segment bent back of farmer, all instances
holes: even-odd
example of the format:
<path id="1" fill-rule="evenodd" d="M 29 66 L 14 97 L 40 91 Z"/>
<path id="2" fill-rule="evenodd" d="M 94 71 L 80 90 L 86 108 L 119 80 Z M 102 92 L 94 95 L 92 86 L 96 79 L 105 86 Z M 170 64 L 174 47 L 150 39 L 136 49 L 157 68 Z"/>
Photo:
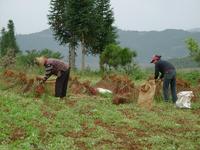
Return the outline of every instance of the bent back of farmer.
<path id="1" fill-rule="evenodd" d="M 55 96 L 58 97 L 62 98 L 66 96 L 68 81 L 69 80 L 70 68 L 68 64 L 66 64 L 62 61 L 58 59 L 42 57 L 37 57 L 36 60 L 40 65 L 45 67 L 45 71 L 46 71 L 43 81 L 44 82 L 52 75 L 56 75 L 57 77 L 55 87 Z"/>

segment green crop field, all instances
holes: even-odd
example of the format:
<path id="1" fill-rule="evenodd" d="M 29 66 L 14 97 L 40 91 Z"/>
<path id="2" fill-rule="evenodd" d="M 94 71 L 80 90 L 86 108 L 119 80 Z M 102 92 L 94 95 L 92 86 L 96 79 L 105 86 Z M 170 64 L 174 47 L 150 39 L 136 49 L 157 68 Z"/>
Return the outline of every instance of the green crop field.
<path id="1" fill-rule="evenodd" d="M 0 90 L 0 149 L 3 150 L 84 150 L 141 150 L 157 149 L 164 150 L 198 150 L 200 146 L 200 99 L 193 103 L 191 109 L 178 109 L 171 103 L 165 103 L 161 101 L 154 101 L 152 110 L 146 110 L 139 107 L 136 101 L 126 104 L 116 105 L 112 104 L 112 95 L 100 95 L 92 96 L 85 94 L 74 94 L 69 92 L 66 98 L 62 100 L 55 98 L 49 94 L 45 94 L 36 99 L 33 95 L 21 93 L 11 89 L 5 89 L 1 83 Z M 100 78 L 91 74 L 92 81 L 93 83 Z M 89 75 L 80 77 L 80 80 L 84 81 L 89 79 Z M 142 82 L 144 81 L 138 81 L 138 84 Z"/>

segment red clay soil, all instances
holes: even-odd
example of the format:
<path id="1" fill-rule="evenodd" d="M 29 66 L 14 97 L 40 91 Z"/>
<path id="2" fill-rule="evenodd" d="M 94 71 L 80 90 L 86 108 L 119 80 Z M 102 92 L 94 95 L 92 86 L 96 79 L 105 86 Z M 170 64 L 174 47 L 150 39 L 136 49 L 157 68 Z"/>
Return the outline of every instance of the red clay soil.
<path id="1" fill-rule="evenodd" d="M 27 84 L 28 83 L 28 79 L 25 73 L 19 72 L 18 76 L 17 74 L 17 79 L 23 84 Z"/>
<path id="2" fill-rule="evenodd" d="M 135 115 L 130 109 L 120 109 L 117 111 L 121 112 L 122 115 L 124 115 L 124 117 L 130 119 L 134 119 Z"/>
<path id="3" fill-rule="evenodd" d="M 5 70 L 3 74 L 3 76 L 8 77 L 14 77 L 15 75 L 15 73 L 11 70 Z"/>
<path id="4" fill-rule="evenodd" d="M 10 135 L 10 139 L 13 141 L 20 140 L 20 139 L 24 139 L 26 135 L 26 133 L 24 129 L 20 128 L 14 128 Z"/>
<path id="5" fill-rule="evenodd" d="M 71 78 L 69 84 L 69 88 L 71 92 L 71 93 L 78 94 L 86 94 L 93 95 L 97 95 L 97 93 L 96 89 L 91 86 L 89 81 L 86 81 L 82 83 L 80 81 L 79 82 L 77 77 L 76 76 L 75 78 Z"/>
<path id="6" fill-rule="evenodd" d="M 32 87 L 34 83 L 34 79 L 29 79 L 27 84 L 25 86 L 23 90 L 23 92 L 28 92 Z"/>
<path id="7" fill-rule="evenodd" d="M 36 86 L 34 90 L 36 90 L 34 92 L 36 96 L 36 97 L 40 97 L 41 95 L 45 93 L 45 89 L 44 85 L 40 84 Z"/>
<path id="8" fill-rule="evenodd" d="M 130 96 L 123 96 L 125 97 L 118 95 L 117 95 L 113 98 L 112 103 L 117 105 L 121 104 L 130 103 L 131 99 L 130 101 Z"/>
<path id="9" fill-rule="evenodd" d="M 116 149 L 136 150 L 134 149 L 138 150 L 143 149 L 145 147 L 149 149 L 151 149 L 151 145 L 149 144 L 142 144 L 138 141 L 135 139 L 128 136 L 128 132 L 129 133 L 134 131 L 136 134 L 140 134 L 141 133 L 140 130 L 132 128 L 132 127 L 126 125 L 124 126 L 119 127 L 110 125 L 106 123 L 105 123 L 101 120 L 98 119 L 94 121 L 94 123 L 96 126 L 100 126 L 104 128 L 110 133 L 114 135 L 115 139 L 120 139 L 120 141 L 109 141 L 109 143 L 113 143 L 118 145 L 118 148 Z M 141 137 L 142 137 L 146 136 L 143 131 Z"/>

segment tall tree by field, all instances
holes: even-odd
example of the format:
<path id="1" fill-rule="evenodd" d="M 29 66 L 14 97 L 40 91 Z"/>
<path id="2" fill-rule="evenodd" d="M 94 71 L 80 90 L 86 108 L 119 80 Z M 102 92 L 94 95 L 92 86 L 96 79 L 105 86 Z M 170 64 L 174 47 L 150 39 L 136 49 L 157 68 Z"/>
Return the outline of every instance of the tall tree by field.
<path id="1" fill-rule="evenodd" d="M 194 60 L 200 64 L 200 47 L 197 41 L 191 38 L 190 38 L 186 40 L 186 44 L 189 51 L 190 51 L 190 55 Z"/>
<path id="2" fill-rule="evenodd" d="M 93 34 L 94 32 L 94 37 L 95 42 L 92 42 L 92 54 L 101 54 L 107 45 L 112 44 L 116 44 L 116 40 L 117 36 L 116 33 L 116 29 L 113 25 L 114 21 L 114 18 L 112 9 L 110 5 L 110 0 L 95 0 L 95 7 L 96 5 L 95 12 L 96 16 L 95 17 L 96 26 L 98 27 L 94 28 Z"/>
<path id="3" fill-rule="evenodd" d="M 8 45 L 8 39 L 9 41 L 8 37 L 8 33 L 7 35 L 6 31 L 4 27 L 1 31 L 0 47 L 0 52 L 1 56 L 3 56 L 7 53 L 6 52 Z"/>
<path id="4" fill-rule="evenodd" d="M 73 27 L 75 35 L 76 35 L 78 42 L 80 42 L 81 46 L 82 54 L 82 63 L 81 68 L 84 69 L 85 67 L 85 56 L 87 52 L 87 44 L 85 43 L 88 43 L 87 40 L 89 36 L 90 38 L 91 28 L 93 28 L 96 26 L 92 26 L 93 21 L 92 19 L 94 14 L 93 11 L 93 5 L 94 0 L 69 0 L 69 2 L 67 6 L 68 9 L 67 10 L 69 16 L 67 17 L 69 18 L 67 22 L 69 22 L 70 26 Z"/>
<path id="5" fill-rule="evenodd" d="M 19 48 L 16 41 L 15 35 L 14 24 L 12 20 L 9 20 L 7 25 L 8 31 L 6 31 L 4 27 L 1 31 L 1 35 L 0 48 L 1 56 L 2 56 L 6 55 L 8 50 L 13 50 L 13 54 L 16 55 L 16 53 L 20 52 Z"/>
<path id="6" fill-rule="evenodd" d="M 114 21 L 112 10 L 110 8 L 110 0 L 55 0 L 51 0 L 51 9 L 49 17 L 49 23 L 55 34 L 56 39 L 62 44 L 69 43 L 70 47 L 75 48 L 80 41 L 82 53 L 82 63 L 81 68 L 84 69 L 85 67 L 85 55 L 89 53 L 93 54 L 97 54 L 101 53 L 107 44 L 115 42 L 116 36 L 115 29 L 112 25 Z M 65 34 L 66 31 L 69 31 L 71 35 L 70 37 Z"/>
<path id="7" fill-rule="evenodd" d="M 75 68 L 75 55 L 76 47 L 78 44 L 75 33 L 74 26 L 72 26 L 71 21 L 73 20 L 70 20 L 71 16 L 73 16 L 73 11 L 72 13 L 70 7 L 71 0 L 51 0 L 50 5 L 50 14 L 48 15 L 49 23 L 54 34 L 55 39 L 60 42 L 60 45 L 65 45 L 69 44 L 69 63 L 71 67 L 71 68 Z"/>

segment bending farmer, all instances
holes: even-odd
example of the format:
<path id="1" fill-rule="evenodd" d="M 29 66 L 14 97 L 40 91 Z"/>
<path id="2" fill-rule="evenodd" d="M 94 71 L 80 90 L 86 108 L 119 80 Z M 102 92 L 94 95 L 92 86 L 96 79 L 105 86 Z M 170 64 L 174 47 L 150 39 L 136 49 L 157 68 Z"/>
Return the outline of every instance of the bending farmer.
<path id="1" fill-rule="evenodd" d="M 156 79 L 161 78 L 159 79 L 163 80 L 163 93 L 164 99 L 167 103 L 169 99 L 169 95 L 168 93 L 169 89 L 169 85 L 170 85 L 172 98 L 173 103 L 175 103 L 177 99 L 176 88 L 176 71 L 174 66 L 170 63 L 166 61 L 162 60 L 161 61 L 161 56 L 157 55 L 154 55 L 152 58 L 151 63 L 154 63 L 155 65 L 155 75 L 154 79 Z M 159 74 L 159 73 L 161 73 L 160 77 Z"/>
<path id="2" fill-rule="evenodd" d="M 57 77 L 55 87 L 55 97 L 59 97 L 62 98 L 66 96 L 68 81 L 69 79 L 70 69 L 69 65 L 66 64 L 60 60 L 51 58 L 47 58 L 43 56 L 41 57 L 36 57 L 36 63 L 40 65 L 40 66 L 44 66 L 46 71 L 45 76 L 42 81 L 43 83 L 52 75 L 56 75 Z"/>

